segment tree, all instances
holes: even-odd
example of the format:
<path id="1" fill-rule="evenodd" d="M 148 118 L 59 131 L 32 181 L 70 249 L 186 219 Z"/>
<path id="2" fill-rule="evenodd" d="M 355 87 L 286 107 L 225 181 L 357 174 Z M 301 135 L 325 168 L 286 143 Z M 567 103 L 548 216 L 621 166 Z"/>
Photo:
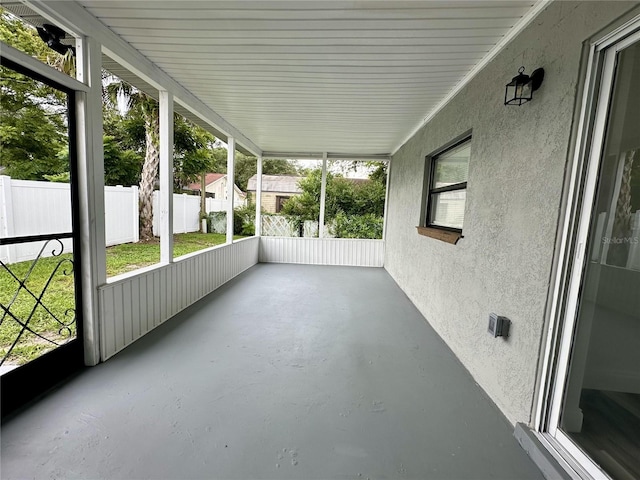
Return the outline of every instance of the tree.
<path id="1" fill-rule="evenodd" d="M 142 156 L 132 150 L 123 148 L 120 142 L 115 137 L 108 135 L 104 135 L 103 140 L 104 162 L 104 179 L 105 185 L 115 185 L 130 186 L 139 184 L 140 171 L 142 163 Z M 70 183 L 70 174 L 68 170 L 61 173 L 44 175 L 45 179 L 52 182 Z M 69 166 L 68 149 L 61 154 L 64 159 L 64 165 Z"/>
<path id="2" fill-rule="evenodd" d="M 144 125 L 141 119 L 129 117 L 123 117 L 110 103 L 103 105 L 103 127 L 104 177 L 105 185 L 120 185 L 127 186 L 138 185 L 140 181 L 140 175 L 144 159 Z"/>
<path id="3" fill-rule="evenodd" d="M 142 156 L 133 150 L 129 149 L 123 149 L 115 137 L 107 135 L 103 135 L 104 165 L 104 179 L 105 185 L 115 185 L 130 186 L 139 184 L 141 168 L 143 161 Z"/>
<path id="4" fill-rule="evenodd" d="M 114 81 L 105 88 L 104 100 L 112 105 L 117 105 L 119 98 L 125 98 L 127 112 L 141 120 L 144 126 L 144 136 L 145 140 L 144 157 L 140 178 L 139 189 L 139 202 L 140 236 L 141 240 L 147 241 L 153 238 L 153 191 L 158 173 L 159 161 L 159 107 L 157 101 L 123 81 Z"/>
<path id="5" fill-rule="evenodd" d="M 257 158 L 254 156 L 249 156 L 245 155 L 240 152 L 236 152 L 235 165 L 235 174 L 234 176 L 235 184 L 242 190 L 246 192 L 249 178 L 257 173 Z M 279 159 L 263 159 L 263 175 L 299 175 L 300 172 L 296 165 L 287 160 Z M 226 165 L 224 170 L 226 173 Z"/>
<path id="6" fill-rule="evenodd" d="M 156 100 L 113 76 L 105 89 L 105 132 L 111 133 L 116 141 L 121 147 L 145 155 L 139 176 L 140 220 L 140 239 L 145 240 L 151 239 L 153 234 L 153 192 L 158 175 L 159 165 L 159 108 Z M 179 192 L 188 184 L 197 181 L 202 175 L 216 166 L 219 162 L 219 157 L 214 150 L 215 137 L 211 134 L 178 114 L 174 114 L 174 148 L 173 155 L 174 191 Z M 123 170 L 136 159 L 132 155 L 128 154 L 115 160 L 126 162 L 121 166 L 118 162 L 112 166 L 114 170 Z M 126 103 L 126 112 L 123 114 L 118 111 L 118 103 Z M 108 169 L 105 161 L 105 174 Z"/>
<path id="7" fill-rule="evenodd" d="M 1 76 L 0 83 L 0 153 L 1 165 L 5 168 L 4 173 L 14 178 L 30 180 L 43 180 L 45 175 L 59 173 L 68 170 L 68 164 L 60 153 L 67 149 L 64 114 L 50 110 L 45 103 L 54 96 L 43 88 L 32 89 L 26 76 L 8 70 L 4 67 L 0 67 Z"/>
<path id="8" fill-rule="evenodd" d="M 209 172 L 212 173 L 227 173 L 227 149 L 223 147 L 215 147 L 211 149 L 211 166 Z"/>
<path id="9" fill-rule="evenodd" d="M 65 94 L 26 76 L 4 67 L 0 67 L 0 161 L 5 173 L 15 178 L 34 180 L 44 180 L 45 176 L 59 174 L 69 170 L 64 151 L 68 149 L 67 142 L 67 99 Z M 40 39 L 34 28 L 27 27 L 23 22 L 0 8 L 0 40 L 44 62 L 62 64 L 61 56 L 47 47 Z"/>
<path id="10" fill-rule="evenodd" d="M 117 107 L 119 99 L 125 99 L 127 114 L 141 121 L 144 126 L 144 159 L 140 176 L 139 191 L 139 202 L 140 236 L 141 240 L 147 241 L 153 238 L 153 191 L 158 174 L 159 160 L 159 105 L 155 100 L 136 88 L 114 77 L 112 82 L 108 84 L 104 90 L 103 100 L 113 108 Z"/>
<path id="11" fill-rule="evenodd" d="M 214 162 L 212 151 L 215 140 L 214 136 L 200 127 L 193 124 L 178 114 L 174 114 L 174 154 L 173 159 L 174 181 L 174 192 L 181 192 L 185 185 L 197 181 L 202 172 L 207 172 Z M 129 110 L 123 115 L 116 107 L 112 98 L 104 107 L 104 134 L 111 137 L 121 150 L 138 154 L 141 158 L 139 170 L 142 166 L 142 160 L 146 146 L 145 119 L 135 110 Z M 119 169 L 127 168 L 114 163 L 111 167 L 105 157 L 105 183 L 109 175 L 110 168 Z M 139 182 L 140 171 L 138 171 L 137 177 Z M 122 160 L 127 161 L 126 156 Z M 105 145 L 105 155 L 107 154 Z"/>
<path id="12" fill-rule="evenodd" d="M 257 171 L 257 158 L 254 156 L 246 156 L 240 152 L 236 152 L 235 158 L 234 179 L 234 183 L 243 191 L 247 190 L 248 181 Z"/>
<path id="13" fill-rule="evenodd" d="M 0 39 L 4 42 L 10 45 L 26 54 L 34 57 L 42 62 L 52 66 L 57 66 L 59 70 L 70 72 L 73 67 L 68 66 L 64 67 L 65 63 L 65 59 L 68 60 L 68 56 L 64 56 L 49 48 L 40 38 L 35 28 L 28 26 L 19 18 L 0 7 Z"/>
<path id="14" fill-rule="evenodd" d="M 263 162 L 263 174 L 267 175 L 299 175 L 302 173 L 301 169 L 291 162 L 287 160 L 281 159 L 264 159 Z"/>
<path id="15" fill-rule="evenodd" d="M 321 177 L 322 173 L 318 168 L 310 172 L 306 177 L 299 181 L 299 186 L 302 191 L 300 195 L 292 197 L 283 204 L 282 213 L 288 215 L 293 215 L 298 217 L 302 220 L 308 220 L 317 221 L 319 217 L 320 202 L 321 194 Z M 333 179 L 333 175 L 327 171 L 327 187 Z M 325 208 L 325 218 L 327 218 L 327 211 Z M 329 196 L 327 191 L 327 197 Z"/>
<path id="16" fill-rule="evenodd" d="M 369 175 L 369 179 L 378 183 L 386 186 L 387 178 L 387 170 L 388 164 L 384 162 L 367 162 L 367 166 L 373 169 Z"/>
<path id="17" fill-rule="evenodd" d="M 214 165 L 214 158 L 212 152 L 215 141 L 216 140 L 214 136 L 200 127 L 190 122 L 180 115 L 176 114 L 174 117 L 174 156 L 173 160 L 174 178 L 174 191 L 179 192 L 187 185 L 198 180 L 198 178 L 209 171 Z"/>
<path id="18" fill-rule="evenodd" d="M 382 181 L 385 177 L 377 173 L 374 178 L 363 182 L 347 178 L 327 172 L 326 196 L 325 201 L 325 222 L 333 220 L 340 213 L 347 215 L 372 215 L 378 217 L 382 217 L 384 213 L 384 206 L 386 186 Z M 321 194 L 321 170 L 315 169 L 298 183 L 303 193 L 289 199 L 283 206 L 282 213 L 297 216 L 304 220 L 318 220 Z"/>

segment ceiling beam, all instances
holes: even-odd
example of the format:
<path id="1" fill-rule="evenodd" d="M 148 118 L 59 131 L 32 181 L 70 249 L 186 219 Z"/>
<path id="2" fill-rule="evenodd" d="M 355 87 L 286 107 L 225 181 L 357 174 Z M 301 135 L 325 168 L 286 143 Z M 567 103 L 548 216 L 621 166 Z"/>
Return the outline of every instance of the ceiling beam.
<path id="1" fill-rule="evenodd" d="M 318 152 L 281 152 L 269 151 L 267 152 L 263 152 L 263 159 L 284 159 L 307 160 L 322 160 L 325 154 Z M 368 161 L 390 161 L 391 156 L 387 154 L 364 154 L 342 153 L 326 153 L 326 158 L 330 160 Z"/>

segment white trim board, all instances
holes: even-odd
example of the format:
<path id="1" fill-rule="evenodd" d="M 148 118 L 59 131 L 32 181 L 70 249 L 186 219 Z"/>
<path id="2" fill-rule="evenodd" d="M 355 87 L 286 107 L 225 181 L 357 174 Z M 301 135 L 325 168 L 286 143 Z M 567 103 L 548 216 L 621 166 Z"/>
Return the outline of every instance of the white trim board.
<path id="1" fill-rule="evenodd" d="M 0 42 L 0 53 L 4 58 L 47 78 L 71 90 L 83 92 L 88 92 L 89 88 L 86 84 L 79 81 L 74 78 L 62 73 L 48 65 L 26 54 L 3 42 Z"/>

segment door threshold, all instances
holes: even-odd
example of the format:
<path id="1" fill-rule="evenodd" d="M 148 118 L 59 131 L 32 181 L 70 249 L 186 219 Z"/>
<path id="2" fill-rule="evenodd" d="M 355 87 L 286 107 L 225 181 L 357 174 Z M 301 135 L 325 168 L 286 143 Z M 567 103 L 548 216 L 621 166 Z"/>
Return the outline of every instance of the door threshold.
<path id="1" fill-rule="evenodd" d="M 533 431 L 528 427 L 522 423 L 517 423 L 513 434 L 521 446 L 540 470 L 544 477 L 549 480 L 573 480 L 573 477 L 568 473 L 551 453 L 540 441 Z"/>

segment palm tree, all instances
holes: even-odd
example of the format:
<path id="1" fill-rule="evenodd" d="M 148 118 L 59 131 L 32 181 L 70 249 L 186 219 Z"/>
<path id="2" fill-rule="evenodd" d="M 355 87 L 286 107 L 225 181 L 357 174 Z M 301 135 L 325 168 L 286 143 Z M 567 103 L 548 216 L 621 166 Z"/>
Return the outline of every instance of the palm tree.
<path id="1" fill-rule="evenodd" d="M 111 77 L 104 89 L 104 102 L 113 106 L 121 105 L 120 101 L 123 100 L 128 114 L 140 115 L 144 122 L 145 136 L 145 155 L 140 179 L 139 192 L 140 240 L 147 241 L 153 239 L 153 193 L 158 171 L 160 157 L 159 152 L 159 106 L 156 100 L 121 80 Z"/>

